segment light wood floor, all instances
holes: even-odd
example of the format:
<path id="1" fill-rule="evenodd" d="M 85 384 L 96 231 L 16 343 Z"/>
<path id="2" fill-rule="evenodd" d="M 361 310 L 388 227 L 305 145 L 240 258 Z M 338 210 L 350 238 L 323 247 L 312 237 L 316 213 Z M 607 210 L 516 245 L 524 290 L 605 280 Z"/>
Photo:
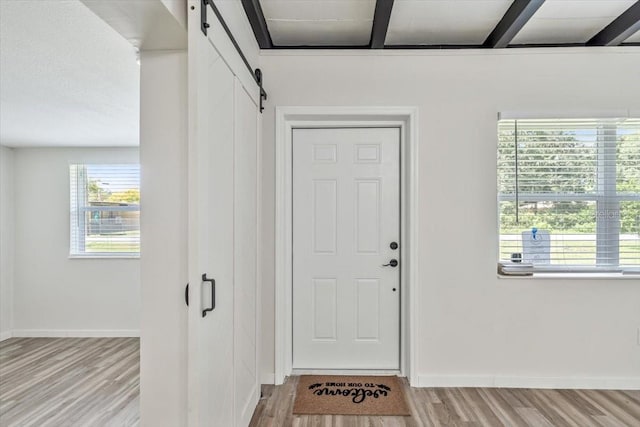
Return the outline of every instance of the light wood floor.
<path id="1" fill-rule="evenodd" d="M 4 427 L 95 426 L 137 426 L 139 417 L 139 338 L 13 338 L 0 343 L 0 426 Z"/>
<path id="2" fill-rule="evenodd" d="M 0 343 L 0 427 L 66 427 L 137 426 L 139 417 L 138 401 L 139 391 L 139 340 L 135 338 L 14 338 Z M 251 423 L 252 427 L 321 427 L 454 426 L 458 427 L 487 426 L 542 426 L 564 427 L 612 426 L 640 427 L 640 391 L 542 390 L 520 389 L 454 388 L 410 388 L 403 379 L 413 416 L 409 417 L 301 416 L 291 415 L 297 377 L 292 377 L 282 386 L 263 386 L 264 398 L 260 401 Z"/>
<path id="3" fill-rule="evenodd" d="M 315 427 L 456 426 L 462 427 L 485 426 L 491 427 L 506 426 L 577 427 L 600 426 L 640 427 L 640 391 L 547 390 L 471 388 L 409 388 L 407 381 L 403 380 L 412 413 L 412 417 L 317 416 L 295 416 L 291 414 L 297 382 L 297 377 L 290 377 L 286 383 L 280 386 L 263 386 L 263 396 L 255 412 L 251 423 L 251 427 L 278 427 L 282 426 Z"/>

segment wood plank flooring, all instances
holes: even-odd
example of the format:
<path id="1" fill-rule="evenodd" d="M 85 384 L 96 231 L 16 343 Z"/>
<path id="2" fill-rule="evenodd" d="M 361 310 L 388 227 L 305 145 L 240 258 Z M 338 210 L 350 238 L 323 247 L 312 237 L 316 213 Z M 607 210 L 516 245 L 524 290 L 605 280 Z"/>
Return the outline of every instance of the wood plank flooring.
<path id="1" fill-rule="evenodd" d="M 484 426 L 493 427 L 503 426 L 576 427 L 602 426 L 607 427 L 640 427 L 640 391 L 551 390 L 531 389 L 459 388 L 410 388 L 406 380 L 402 379 L 412 413 L 412 417 L 336 416 L 305 416 L 291 415 L 298 377 L 290 377 L 285 384 L 279 386 L 263 385 L 263 395 L 251 421 L 251 427 L 277 427 L 284 426 L 307 427 L 348 427 L 443 426 L 466 427 Z"/>
<path id="2" fill-rule="evenodd" d="M 135 338 L 13 338 L 0 343 L 0 427 L 66 427 L 137 426 L 139 422 L 139 340 Z M 521 389 L 455 388 L 412 388 L 402 379 L 413 416 L 409 417 L 297 416 L 291 414 L 298 377 L 292 377 L 282 386 L 263 386 L 264 398 L 260 400 L 251 423 L 251 427 L 343 427 L 434 426 L 470 427 L 479 426 L 604 427 L 640 427 L 640 391 L 544 390 Z M 184 427 L 180 426 L 153 426 L 158 427 Z"/>
<path id="3" fill-rule="evenodd" d="M 139 418 L 139 338 L 14 338 L 0 342 L 0 427 L 25 426 L 50 427 L 57 426 L 137 426 Z"/>

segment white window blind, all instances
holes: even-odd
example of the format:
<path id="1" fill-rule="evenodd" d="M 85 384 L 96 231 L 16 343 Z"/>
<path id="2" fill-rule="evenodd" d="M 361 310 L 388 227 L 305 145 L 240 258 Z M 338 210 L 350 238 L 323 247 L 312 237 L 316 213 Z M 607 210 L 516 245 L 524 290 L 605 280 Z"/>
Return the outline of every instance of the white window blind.
<path id="1" fill-rule="evenodd" d="M 71 164 L 70 169 L 70 256 L 75 257 L 86 257 L 139 256 L 140 248 L 140 167 L 136 164 Z"/>
<path id="2" fill-rule="evenodd" d="M 499 256 L 501 260 L 509 260 L 514 253 L 522 253 L 526 261 L 528 247 L 524 241 L 539 236 L 544 237 L 548 252 L 532 265 L 535 271 L 634 271 L 640 269 L 640 119 L 572 119 L 500 120 L 498 124 L 498 165 Z"/>

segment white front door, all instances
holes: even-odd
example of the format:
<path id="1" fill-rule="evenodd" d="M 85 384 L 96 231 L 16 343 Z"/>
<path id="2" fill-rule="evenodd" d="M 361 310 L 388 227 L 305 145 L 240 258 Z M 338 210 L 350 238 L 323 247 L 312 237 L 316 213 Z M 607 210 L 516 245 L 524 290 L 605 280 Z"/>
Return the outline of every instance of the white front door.
<path id="1" fill-rule="evenodd" d="M 399 369 L 400 323 L 400 284 L 399 265 L 401 261 L 400 222 L 400 181 L 399 170 L 400 130 L 396 128 L 349 128 L 327 129 L 293 129 L 293 369 Z"/>

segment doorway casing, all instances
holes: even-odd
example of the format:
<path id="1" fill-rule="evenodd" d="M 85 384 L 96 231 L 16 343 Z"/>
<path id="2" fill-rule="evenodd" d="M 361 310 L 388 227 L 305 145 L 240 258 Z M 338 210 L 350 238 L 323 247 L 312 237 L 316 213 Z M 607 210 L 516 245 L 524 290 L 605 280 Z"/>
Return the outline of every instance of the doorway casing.
<path id="1" fill-rule="evenodd" d="M 417 309 L 419 276 L 418 259 L 419 244 L 418 185 L 419 181 L 418 158 L 418 108 L 412 107 L 276 107 L 276 163 L 275 288 L 275 384 L 282 384 L 286 376 L 292 373 L 293 326 L 292 311 L 292 242 L 292 161 L 293 128 L 380 127 L 400 127 L 400 169 L 401 229 L 400 238 L 403 254 L 400 264 L 401 289 L 400 324 L 400 373 L 407 377 L 411 385 L 419 384 L 415 365 L 417 360 Z"/>

